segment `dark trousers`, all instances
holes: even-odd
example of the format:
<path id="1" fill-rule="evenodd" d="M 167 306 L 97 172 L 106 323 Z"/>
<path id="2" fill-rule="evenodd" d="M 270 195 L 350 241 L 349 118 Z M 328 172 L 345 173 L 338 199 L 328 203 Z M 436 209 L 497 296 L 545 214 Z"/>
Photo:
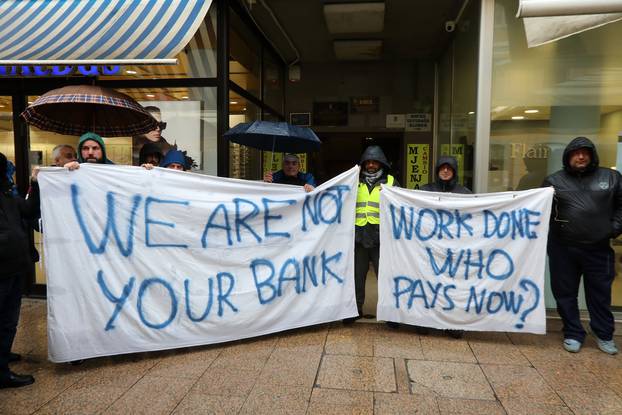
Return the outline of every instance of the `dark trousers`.
<path id="1" fill-rule="evenodd" d="M 563 321 L 563 327 L 564 337 L 574 339 L 583 342 L 585 337 L 585 330 L 581 324 L 578 303 L 578 294 L 581 277 L 583 275 L 585 295 L 590 318 L 590 326 L 594 334 L 603 340 L 611 340 L 614 332 L 614 318 L 610 309 L 611 301 L 611 290 L 614 277 L 614 250 L 608 245 L 579 247 L 561 244 L 557 241 L 549 239 L 548 250 L 552 291 L 557 303 L 557 309 Z"/>
<path id="2" fill-rule="evenodd" d="M 369 262 L 372 262 L 376 274 L 378 274 L 379 254 L 379 248 L 378 246 L 371 248 L 365 248 L 362 244 L 356 243 L 355 246 L 355 287 L 357 307 L 360 315 L 362 315 L 362 310 L 365 299 L 365 292 L 366 278 L 369 267 Z"/>
<path id="3" fill-rule="evenodd" d="M 21 292 L 20 279 L 17 275 L 13 277 L 0 279 L 0 378 L 8 376 L 9 372 L 8 364 L 10 352 L 17 329 L 17 325 L 19 317 L 21 302 Z"/>

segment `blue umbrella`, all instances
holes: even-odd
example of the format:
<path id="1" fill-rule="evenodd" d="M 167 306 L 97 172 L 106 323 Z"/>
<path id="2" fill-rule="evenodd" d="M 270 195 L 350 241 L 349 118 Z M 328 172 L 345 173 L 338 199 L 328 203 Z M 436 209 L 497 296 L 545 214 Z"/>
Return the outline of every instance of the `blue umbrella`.
<path id="1" fill-rule="evenodd" d="M 257 121 L 252 122 L 242 123 L 237 125 L 225 133 L 224 135 L 229 141 L 261 150 L 294 153 L 311 152 L 319 150 L 321 142 L 314 132 L 308 128 L 295 126 L 285 122 Z"/>

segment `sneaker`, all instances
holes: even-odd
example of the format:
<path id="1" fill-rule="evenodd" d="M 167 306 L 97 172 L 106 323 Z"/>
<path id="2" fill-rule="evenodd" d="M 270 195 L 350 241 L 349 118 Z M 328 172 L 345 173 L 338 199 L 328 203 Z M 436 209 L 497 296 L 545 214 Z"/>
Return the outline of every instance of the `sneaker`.
<path id="1" fill-rule="evenodd" d="M 618 353 L 618 350 L 613 340 L 602 340 L 597 337 L 596 336 L 596 341 L 599 349 L 604 352 L 611 355 L 614 355 Z"/>
<path id="2" fill-rule="evenodd" d="M 568 338 L 565 338 L 563 342 L 563 346 L 565 350 L 572 353 L 576 353 L 579 352 L 582 346 L 582 343 L 577 340 Z"/>

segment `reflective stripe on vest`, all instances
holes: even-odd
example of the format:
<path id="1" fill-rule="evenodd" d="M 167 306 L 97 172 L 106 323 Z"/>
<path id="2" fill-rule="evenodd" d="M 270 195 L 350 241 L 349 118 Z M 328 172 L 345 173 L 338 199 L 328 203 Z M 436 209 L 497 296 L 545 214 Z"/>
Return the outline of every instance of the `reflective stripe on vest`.
<path id="1" fill-rule="evenodd" d="M 368 223 L 373 224 L 379 224 L 380 220 L 380 185 L 374 186 L 370 194 L 367 183 L 359 183 L 357 196 L 356 209 L 356 220 L 355 222 L 356 226 L 364 226 Z M 394 182 L 394 177 L 390 175 L 387 176 L 387 182 L 383 185 L 392 186 Z"/>

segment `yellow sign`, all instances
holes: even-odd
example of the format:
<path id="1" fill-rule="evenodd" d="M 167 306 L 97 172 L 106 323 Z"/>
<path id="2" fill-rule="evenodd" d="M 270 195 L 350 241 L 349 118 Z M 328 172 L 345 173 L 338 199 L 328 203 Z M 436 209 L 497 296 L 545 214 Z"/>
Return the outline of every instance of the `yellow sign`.
<path id="1" fill-rule="evenodd" d="M 263 174 L 269 171 L 275 172 L 282 169 L 282 164 L 283 158 L 285 153 L 274 153 L 274 158 L 272 158 L 272 152 L 264 151 L 263 154 Z M 307 153 L 300 153 L 296 155 L 300 158 L 300 171 L 305 172 L 307 171 Z"/>
<path id="2" fill-rule="evenodd" d="M 412 189 L 420 189 L 421 187 L 429 182 L 429 144 L 407 144 L 407 164 L 406 169 L 407 183 L 407 188 Z"/>
<path id="3" fill-rule="evenodd" d="M 441 155 L 449 155 L 455 157 L 457 162 L 458 167 L 458 171 L 457 173 L 460 184 L 464 184 L 464 144 L 441 144 Z"/>

